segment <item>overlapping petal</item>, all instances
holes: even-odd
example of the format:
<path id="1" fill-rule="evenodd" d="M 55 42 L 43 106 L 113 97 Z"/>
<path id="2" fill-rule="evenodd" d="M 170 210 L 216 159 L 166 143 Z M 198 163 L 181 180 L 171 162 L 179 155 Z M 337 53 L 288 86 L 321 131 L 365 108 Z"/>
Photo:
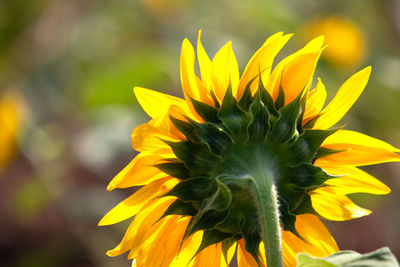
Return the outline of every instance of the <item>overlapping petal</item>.
<path id="1" fill-rule="evenodd" d="M 358 72 L 350 77 L 339 89 L 337 93 L 331 102 L 322 110 L 321 115 L 316 122 L 314 126 L 315 129 L 326 129 L 336 124 L 347 112 L 352 106 L 359 97 L 366 85 L 368 81 L 371 71 L 371 67 L 366 67 L 366 68 Z"/>
<path id="2" fill-rule="evenodd" d="M 370 214 L 371 211 L 360 207 L 353 203 L 346 195 L 340 194 L 335 190 L 331 188 L 327 187 L 323 187 L 312 191 L 311 196 L 313 208 L 322 216 L 327 219 L 335 221 L 341 221 L 348 220 L 365 216 Z"/>

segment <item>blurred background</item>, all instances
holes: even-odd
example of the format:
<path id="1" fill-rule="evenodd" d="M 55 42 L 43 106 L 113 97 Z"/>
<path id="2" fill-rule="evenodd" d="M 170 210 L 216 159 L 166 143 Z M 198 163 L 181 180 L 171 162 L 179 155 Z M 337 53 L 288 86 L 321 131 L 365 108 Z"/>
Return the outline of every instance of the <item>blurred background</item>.
<path id="1" fill-rule="evenodd" d="M 279 58 L 298 49 L 314 36 L 325 34 L 329 46 L 324 52 L 316 73 L 325 82 L 330 100 L 345 79 L 365 66 L 373 65 L 373 72 L 366 90 L 342 122 L 348 123 L 347 129 L 357 130 L 400 146 L 400 0 L 355 0 L 351 1 L 285 0 L 202 0 L 35 0 L 0 0 L 0 266 L 105 266 L 130 266 L 124 256 L 109 258 L 104 253 L 119 243 L 127 224 L 99 228 L 96 223 L 110 209 L 135 190 L 116 190 L 108 193 L 105 186 L 135 155 L 130 143 L 131 130 L 148 119 L 137 103 L 131 88 L 137 85 L 180 96 L 179 56 L 181 41 L 187 36 L 195 45 L 198 30 L 203 29 L 203 43 L 211 58 L 225 42 L 231 40 L 242 72 L 249 58 L 269 35 L 279 31 L 296 34 L 281 53 Z M 351 197 L 359 204 L 374 211 L 373 215 L 347 222 L 325 222 L 341 248 L 368 252 L 387 245 L 400 258 L 400 163 L 392 163 L 365 168 L 392 188 L 389 196 L 356 195 Z"/>

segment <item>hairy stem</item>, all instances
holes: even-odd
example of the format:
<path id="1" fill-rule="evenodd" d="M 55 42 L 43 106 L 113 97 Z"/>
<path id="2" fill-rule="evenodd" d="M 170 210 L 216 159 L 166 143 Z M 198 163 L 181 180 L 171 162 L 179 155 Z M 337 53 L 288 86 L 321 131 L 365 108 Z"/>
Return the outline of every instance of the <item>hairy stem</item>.
<path id="1" fill-rule="evenodd" d="M 279 217 L 279 213 L 277 199 L 277 193 L 272 178 L 263 173 L 253 177 L 253 184 L 254 198 L 258 214 L 259 221 L 261 228 L 261 234 L 264 242 L 266 259 L 268 267 L 283 267 L 282 254 L 282 248 L 280 228 Z"/>

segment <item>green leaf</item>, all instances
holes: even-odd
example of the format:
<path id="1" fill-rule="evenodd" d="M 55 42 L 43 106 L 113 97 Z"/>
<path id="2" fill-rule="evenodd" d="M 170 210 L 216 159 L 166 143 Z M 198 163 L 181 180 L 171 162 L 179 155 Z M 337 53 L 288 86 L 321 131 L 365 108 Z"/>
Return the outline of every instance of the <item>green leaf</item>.
<path id="1" fill-rule="evenodd" d="M 250 87 L 251 83 L 250 81 L 247 85 L 241 98 L 239 101 L 239 107 L 240 107 L 245 110 L 248 110 L 253 100 L 252 97 Z"/>
<path id="2" fill-rule="evenodd" d="M 324 258 L 319 258 L 308 255 L 304 253 L 299 253 L 297 267 L 378 267 L 398 267 L 400 266 L 397 260 L 388 247 L 384 247 L 377 250 L 363 255 L 353 251 L 340 251 L 329 256 Z"/>

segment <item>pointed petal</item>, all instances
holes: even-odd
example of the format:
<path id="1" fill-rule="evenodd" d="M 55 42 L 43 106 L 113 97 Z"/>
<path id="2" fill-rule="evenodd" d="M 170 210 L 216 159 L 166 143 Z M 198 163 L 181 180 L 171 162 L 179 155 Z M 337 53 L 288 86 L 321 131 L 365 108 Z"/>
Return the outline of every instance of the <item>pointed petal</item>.
<path id="1" fill-rule="evenodd" d="M 176 198 L 170 197 L 165 197 L 163 198 L 154 200 L 151 204 L 149 204 L 142 208 L 140 212 L 136 216 L 133 221 L 130 225 L 125 234 L 121 242 L 114 249 L 107 251 L 107 255 L 112 257 L 120 255 L 131 249 L 135 248 L 139 244 L 144 244 L 146 239 L 150 233 L 156 233 L 156 230 L 150 231 L 150 229 L 163 225 L 161 221 L 156 224 L 155 223 L 158 219 L 165 211 L 168 207 Z"/>
<path id="2" fill-rule="evenodd" d="M 334 253 L 338 250 L 337 244 L 329 232 L 317 216 L 310 214 L 303 214 L 298 216 L 297 214 L 295 226 L 298 232 L 308 243 L 305 242 L 289 231 L 282 231 L 283 251 L 283 255 L 284 265 L 288 267 L 295 266 L 297 261 L 296 256 L 298 252 L 304 252 L 317 257 L 324 257 Z"/>
<path id="3" fill-rule="evenodd" d="M 338 192 L 344 195 L 355 193 L 383 194 L 387 194 L 391 192 L 390 188 L 371 175 L 355 167 L 351 166 L 319 166 L 323 169 L 330 174 L 340 176 L 344 175 L 345 176 L 327 180 L 329 181 L 324 182 L 333 190 Z"/>
<path id="4" fill-rule="evenodd" d="M 352 106 L 358 98 L 364 89 L 368 81 L 371 71 L 371 67 L 367 67 L 350 77 L 339 89 L 336 95 L 330 103 L 322 110 L 321 115 L 316 122 L 313 128 L 318 129 L 325 129 L 329 128 L 337 123 L 347 112 Z"/>
<path id="5" fill-rule="evenodd" d="M 147 185 L 143 187 L 126 199 L 121 202 L 107 213 L 101 220 L 98 225 L 101 226 L 114 224 L 120 222 L 136 215 L 143 206 L 150 200 L 157 196 L 167 193 L 171 189 L 178 183 L 178 180 L 171 177 L 168 177 L 154 181 Z"/>
<path id="6" fill-rule="evenodd" d="M 217 243 L 207 247 L 196 256 L 194 264 L 194 267 L 200 267 L 207 266 L 214 267 L 227 266 L 224 259 L 223 260 L 222 249 L 222 245 L 221 243 Z"/>
<path id="7" fill-rule="evenodd" d="M 140 153 L 119 173 L 115 176 L 109 184 L 107 188 L 110 191 L 116 188 L 124 188 L 141 185 L 145 185 L 153 181 L 169 176 L 153 166 L 153 165 L 164 158 L 159 155 L 155 155 L 146 153 Z"/>
<path id="8" fill-rule="evenodd" d="M 305 111 L 303 118 L 303 122 L 305 123 L 319 114 L 319 113 L 323 107 L 326 100 L 327 94 L 325 87 L 320 78 L 318 78 L 318 81 L 316 87 L 308 94 L 307 99 Z"/>
<path id="9" fill-rule="evenodd" d="M 211 61 L 206 52 L 201 42 L 201 35 L 202 31 L 200 29 L 198 34 L 197 49 L 197 54 L 200 70 L 202 81 L 204 86 L 207 90 L 209 93 L 211 90 L 211 71 L 212 65 Z"/>
<path id="10" fill-rule="evenodd" d="M 349 198 L 344 195 L 342 195 L 328 187 L 323 187 L 312 191 L 310 195 L 311 197 L 313 208 L 322 216 L 327 219 L 335 221 L 339 221 L 348 220 L 365 216 L 370 214 L 371 211 L 360 207 L 353 203 Z"/>
<path id="11" fill-rule="evenodd" d="M 248 63 L 241 78 L 236 96 L 237 99 L 240 99 L 248 83 L 262 73 L 263 81 L 268 81 L 274 58 L 277 54 L 288 41 L 292 35 L 290 34 L 282 36 L 282 32 L 275 34 L 268 38 L 262 46 L 252 57 Z M 258 89 L 256 81 L 252 86 L 252 94 Z"/>
<path id="12" fill-rule="evenodd" d="M 186 99 L 189 104 L 191 100 L 187 98 L 189 96 L 199 101 L 203 101 L 210 102 L 208 99 L 208 93 L 200 80 L 196 75 L 194 70 L 195 64 L 195 55 L 193 47 L 190 42 L 186 37 L 182 44 L 181 52 L 180 65 L 180 69 L 181 81 L 184 94 Z"/>
<path id="13" fill-rule="evenodd" d="M 311 80 L 315 71 L 316 65 L 321 53 L 321 48 L 316 52 L 299 55 L 287 64 L 284 69 L 282 76 L 282 82 L 281 80 L 282 87 L 285 93 L 285 105 L 291 102 L 295 99 Z"/>
<path id="14" fill-rule="evenodd" d="M 322 146 L 331 147 L 337 144 L 345 144 L 363 146 L 372 148 L 376 148 L 383 149 L 389 151 L 396 152 L 400 152 L 400 150 L 387 143 L 383 141 L 369 136 L 358 132 L 347 130 L 338 130 L 327 138 L 326 138 L 322 144 Z"/>
<path id="15" fill-rule="evenodd" d="M 285 92 L 285 104 L 290 103 L 300 92 L 303 89 L 310 83 L 318 60 L 321 52 L 324 39 L 322 35 L 312 40 L 304 47 L 298 51 L 282 60 L 274 69 L 268 82 L 266 88 L 275 100 L 279 91 L 279 86 L 281 85 Z M 305 64 L 304 67 L 300 65 Z"/>
<path id="16" fill-rule="evenodd" d="M 385 149 L 370 147 L 363 146 L 354 144 L 330 144 L 328 145 L 323 145 L 322 147 L 340 151 L 340 152 L 323 157 L 316 160 L 316 164 L 325 165 L 331 164 L 335 166 L 339 165 L 348 166 L 362 166 L 375 164 L 389 162 L 400 162 L 400 155 Z"/>
<path id="17" fill-rule="evenodd" d="M 133 87 L 134 93 L 139 103 L 147 114 L 152 118 L 156 118 L 161 116 L 167 113 L 170 106 L 172 105 L 176 105 L 180 107 L 189 113 L 189 110 L 185 101 L 185 100 L 172 96 L 151 90 L 139 87 Z"/>
<path id="18" fill-rule="evenodd" d="M 233 92 L 236 92 L 239 81 L 239 74 L 238 65 L 234 54 L 232 48 L 231 42 L 229 42 L 221 48 L 217 53 L 213 59 L 212 63 L 211 78 L 214 92 L 218 100 L 222 103 L 223 98 L 229 86 L 231 86 Z"/>
<path id="19" fill-rule="evenodd" d="M 172 152 L 170 146 L 166 144 L 163 140 L 176 142 L 180 139 L 173 137 L 169 134 L 153 126 L 149 123 L 145 123 L 133 129 L 132 136 L 132 145 L 135 150 L 142 152 L 146 151 L 149 152 L 153 152 L 157 151 L 159 155 L 160 154 L 171 154 Z"/>
<path id="20" fill-rule="evenodd" d="M 192 235 L 185 240 L 179 253 L 174 259 L 169 266 L 172 267 L 193 266 L 193 261 L 194 263 L 193 257 L 197 251 L 201 243 L 203 235 L 203 231 L 197 231 Z"/>
<path id="21" fill-rule="evenodd" d="M 258 267 L 258 265 L 256 261 L 253 256 L 249 253 L 247 251 L 245 248 L 245 244 L 244 239 L 242 239 L 237 243 L 239 244 L 237 250 L 237 257 L 238 267 Z"/>
<path id="22" fill-rule="evenodd" d="M 147 255 L 148 254 L 145 266 L 169 266 L 173 259 L 178 255 L 180 247 L 181 242 L 186 228 L 189 222 L 190 217 L 183 217 L 180 219 L 181 216 L 173 215 L 168 218 L 165 218 L 169 220 L 157 235 L 156 237 L 147 251 Z"/>

